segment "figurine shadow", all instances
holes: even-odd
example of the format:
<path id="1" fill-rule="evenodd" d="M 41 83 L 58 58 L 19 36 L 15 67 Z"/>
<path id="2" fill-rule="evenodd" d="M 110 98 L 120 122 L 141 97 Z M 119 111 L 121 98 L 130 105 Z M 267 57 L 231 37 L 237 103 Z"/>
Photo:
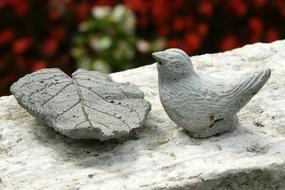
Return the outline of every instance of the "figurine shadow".
<path id="1" fill-rule="evenodd" d="M 140 128 L 131 131 L 130 135 L 120 140 L 110 140 L 106 141 L 92 140 L 79 140 L 71 139 L 58 133 L 51 128 L 43 124 L 38 121 L 33 130 L 34 135 L 37 141 L 45 147 L 52 149 L 50 154 L 56 154 L 52 157 L 59 159 L 63 162 L 69 162 L 79 167 L 86 168 L 92 167 L 104 170 L 108 170 L 115 164 L 130 166 L 136 162 L 140 154 L 138 151 L 143 149 L 148 150 L 163 148 L 169 144 L 178 142 L 181 145 L 188 145 L 182 147 L 188 147 L 185 151 L 192 146 L 200 146 L 201 150 L 209 151 L 209 145 L 213 151 L 238 151 L 248 153 L 256 153 L 259 155 L 269 150 L 271 142 L 269 140 L 262 137 L 263 130 L 255 130 L 254 126 L 247 126 L 239 125 L 236 130 L 206 138 L 194 138 L 190 137 L 186 130 L 174 126 L 162 127 L 158 123 L 156 124 L 151 123 L 147 120 L 144 126 Z M 155 117 L 151 113 L 149 117 Z M 144 145 L 145 147 L 137 148 Z"/>
<path id="2" fill-rule="evenodd" d="M 32 130 L 36 140 L 44 147 L 52 149 L 50 154 L 55 154 L 55 157 L 65 162 L 70 162 L 77 166 L 85 168 L 92 167 L 103 169 L 103 170 L 109 168 L 111 164 L 115 164 L 123 162 L 128 162 L 129 165 L 131 162 L 137 160 L 134 156 L 139 154 L 135 154 L 136 149 L 132 149 L 132 159 L 114 159 L 119 156 L 119 152 L 123 152 L 122 148 L 125 143 L 129 143 L 131 141 L 135 141 L 139 138 L 136 135 L 136 129 L 132 131 L 129 135 L 119 140 L 111 139 L 112 140 L 103 141 L 91 139 L 79 140 L 81 139 L 72 139 L 61 134 L 57 132 L 52 128 L 44 124 L 37 120 L 35 120 L 37 126 Z"/>
<path id="3" fill-rule="evenodd" d="M 238 129 L 238 128 L 234 130 L 221 133 L 218 133 L 214 135 L 206 137 L 193 137 L 193 134 L 185 129 L 181 128 L 179 128 L 181 132 L 182 133 L 189 137 L 190 139 L 203 142 L 203 141 L 216 140 L 214 139 L 219 140 L 217 139 L 221 140 L 226 138 L 230 138 L 234 136 L 240 135 L 241 133 Z"/>
<path id="4" fill-rule="evenodd" d="M 184 133 L 188 136 L 189 136 L 189 138 L 193 139 L 202 140 L 200 141 L 206 140 L 218 138 L 225 138 L 233 136 L 233 134 L 234 134 L 236 130 L 229 131 L 225 132 L 218 133 L 214 135 L 205 137 L 193 137 L 193 134 L 185 129 L 181 128 L 181 131 Z"/>

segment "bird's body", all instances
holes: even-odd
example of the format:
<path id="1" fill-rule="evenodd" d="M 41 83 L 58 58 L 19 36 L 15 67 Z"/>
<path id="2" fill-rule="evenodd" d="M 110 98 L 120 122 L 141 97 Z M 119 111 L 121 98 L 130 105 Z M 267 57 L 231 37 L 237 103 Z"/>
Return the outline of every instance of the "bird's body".
<path id="1" fill-rule="evenodd" d="M 169 49 L 165 51 L 152 54 L 158 62 L 159 90 L 160 99 L 163 106 L 170 119 L 174 121 L 177 125 L 187 130 L 191 136 L 201 138 L 218 134 L 235 129 L 237 125 L 237 118 L 236 114 L 261 88 L 270 76 L 270 70 L 262 71 L 249 75 L 243 76 L 236 80 L 230 81 L 221 81 L 220 79 L 199 75 L 193 70 L 192 64 L 190 58 L 182 50 L 176 49 Z"/>

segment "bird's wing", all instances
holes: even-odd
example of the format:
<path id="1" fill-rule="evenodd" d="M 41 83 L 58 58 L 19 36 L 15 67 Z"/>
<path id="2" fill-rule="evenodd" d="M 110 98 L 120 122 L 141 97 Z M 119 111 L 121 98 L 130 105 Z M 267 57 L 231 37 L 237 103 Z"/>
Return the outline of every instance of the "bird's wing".
<path id="1" fill-rule="evenodd" d="M 238 79 L 231 82 L 231 83 L 220 81 L 217 79 L 210 79 L 205 77 L 197 78 L 190 80 L 180 81 L 180 85 L 175 90 L 175 96 L 172 101 L 174 105 L 171 108 L 171 112 L 176 111 L 172 108 L 180 108 L 176 112 L 186 118 L 186 117 L 190 119 L 193 116 L 187 113 L 197 113 L 195 117 L 198 115 L 200 120 L 206 120 L 212 116 L 216 119 L 223 118 L 229 115 L 237 113 L 261 88 L 270 76 L 270 70 L 265 70 L 249 75 L 243 76 Z M 170 92 L 166 94 L 171 94 Z M 183 87 L 181 90 L 181 86 Z"/>
<path id="2" fill-rule="evenodd" d="M 270 69 L 262 71 L 261 71 L 254 73 L 253 74 L 241 77 L 230 84 L 219 90 L 218 103 L 222 106 L 223 106 L 226 111 L 235 113 L 239 111 L 242 107 L 246 105 L 249 100 L 259 91 L 268 79 L 271 73 Z"/>
<path id="3" fill-rule="evenodd" d="M 188 80 L 184 86 L 184 90 L 181 90 L 177 89 L 176 92 L 185 92 L 179 96 L 180 102 L 186 107 L 191 110 L 195 110 L 201 112 L 201 116 L 204 115 L 211 115 L 222 109 L 221 108 L 219 101 L 221 100 L 219 99 L 220 95 L 219 90 L 224 87 L 224 83 L 220 82 L 216 79 L 210 79 L 201 75 L 201 79 L 200 77 L 196 78 L 192 78 L 191 80 Z"/>

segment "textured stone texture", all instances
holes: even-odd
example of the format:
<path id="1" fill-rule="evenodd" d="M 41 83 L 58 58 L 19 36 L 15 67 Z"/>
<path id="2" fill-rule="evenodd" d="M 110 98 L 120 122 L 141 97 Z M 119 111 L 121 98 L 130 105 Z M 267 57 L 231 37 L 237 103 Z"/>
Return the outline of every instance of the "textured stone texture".
<path id="1" fill-rule="evenodd" d="M 185 129 L 191 137 L 201 138 L 208 137 L 232 131 L 238 126 L 237 112 L 248 103 L 251 99 L 262 87 L 268 79 L 270 75 L 270 69 L 262 71 L 257 71 L 240 76 L 226 79 L 222 77 L 216 78 L 206 75 L 202 75 L 193 70 L 192 62 L 189 56 L 184 51 L 174 48 L 163 51 L 153 53 L 153 57 L 157 60 L 159 94 L 160 100 L 165 111 L 171 120 L 176 123 L 176 125 Z"/>
<path id="2" fill-rule="evenodd" d="M 71 77 L 55 67 L 51 69 L 44 69 L 27 75 L 21 78 L 11 86 L 10 90 L 20 105 L 22 105 L 26 110 L 44 123 L 53 128 L 57 131 L 71 138 L 78 139 L 95 139 L 100 140 L 119 139 L 128 135 L 130 131 L 143 125 L 151 106 L 148 102 L 144 100 L 144 93 L 134 86 L 127 83 L 116 83 L 107 75 L 98 72 L 79 69 L 73 73 Z"/>
<path id="3" fill-rule="evenodd" d="M 119 143 L 112 141 L 107 142 L 72 140 L 57 133 L 52 129 L 41 124 L 19 106 L 12 96 L 0 98 L 0 189 L 103 189 L 169 189 L 216 190 L 229 189 L 240 190 L 285 189 L 285 41 L 280 41 L 270 44 L 255 44 L 224 53 L 212 54 L 193 57 L 194 68 L 199 72 L 217 77 L 230 77 L 248 72 L 257 69 L 272 68 L 272 75 L 268 81 L 262 89 L 238 114 L 241 125 L 233 132 L 206 139 L 192 139 L 181 129 L 176 127 L 163 110 L 158 97 L 157 86 L 157 73 L 154 65 L 148 66 L 111 75 L 115 81 L 135 83 L 145 93 L 146 99 L 152 103 L 152 108 L 144 127 L 135 131 L 130 139 Z"/>

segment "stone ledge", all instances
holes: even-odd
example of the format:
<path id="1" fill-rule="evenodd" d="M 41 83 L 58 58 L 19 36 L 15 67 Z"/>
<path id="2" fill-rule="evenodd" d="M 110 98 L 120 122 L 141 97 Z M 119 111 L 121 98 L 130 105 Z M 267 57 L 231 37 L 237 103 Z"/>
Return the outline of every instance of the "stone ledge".
<path id="1" fill-rule="evenodd" d="M 235 132 L 206 139 L 192 139 L 183 130 L 178 128 L 172 123 L 164 112 L 160 103 L 157 92 L 157 75 L 155 66 L 151 65 L 127 71 L 112 74 L 113 79 L 120 82 L 129 82 L 136 85 L 145 92 L 146 99 L 152 103 L 152 108 L 144 127 L 134 132 L 128 141 L 120 142 L 111 141 L 107 142 L 72 140 L 57 133 L 40 123 L 20 107 L 12 96 L 0 97 L 0 189 L 122 189 L 189 189 L 193 190 L 228 189 L 250 190 L 273 189 L 285 190 L 285 67 L 285 41 L 278 41 L 271 44 L 256 44 L 222 53 L 201 55 L 193 57 L 194 68 L 199 72 L 217 77 L 233 77 L 243 73 L 266 68 L 272 68 L 272 76 L 264 87 L 239 114 L 241 124 Z"/>

